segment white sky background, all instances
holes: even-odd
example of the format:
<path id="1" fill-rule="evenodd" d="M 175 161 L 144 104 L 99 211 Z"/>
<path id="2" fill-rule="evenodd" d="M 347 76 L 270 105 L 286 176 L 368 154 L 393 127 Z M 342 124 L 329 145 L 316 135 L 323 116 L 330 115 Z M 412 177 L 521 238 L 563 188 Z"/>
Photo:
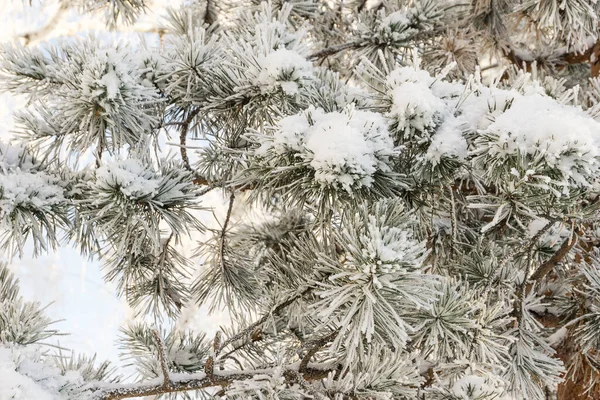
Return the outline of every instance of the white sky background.
<path id="1" fill-rule="evenodd" d="M 55 252 L 35 258 L 26 255 L 23 259 L 14 258 L 10 265 L 16 276 L 20 279 L 21 293 L 28 300 L 35 300 L 44 304 L 52 303 L 46 311 L 53 320 L 63 320 L 56 323 L 53 327 L 71 335 L 58 338 L 61 346 L 91 355 L 98 352 L 99 359 L 108 359 L 120 365 L 116 341 L 119 327 L 131 320 L 132 314 L 123 299 L 118 299 L 112 285 L 104 282 L 100 262 L 83 259 L 73 248 L 62 248 Z M 153 0 L 150 5 L 150 13 L 139 20 L 133 28 L 122 27 L 120 34 L 105 31 L 103 16 L 82 16 L 71 10 L 63 17 L 55 28 L 44 37 L 46 41 L 63 35 L 81 35 L 92 33 L 100 36 L 139 43 L 139 34 L 130 31 L 148 31 L 152 26 L 156 26 L 167 5 L 174 6 L 181 1 Z M 57 0 L 34 0 L 31 7 L 28 0 L 0 0 L 0 42 L 18 42 L 21 35 L 34 31 L 45 25 L 58 8 Z M 195 308 L 185 311 L 180 326 L 206 331 L 210 336 L 226 319 L 223 315 L 210 317 L 203 311 L 198 312 Z M 12 115 L 15 110 L 26 106 L 24 100 L 4 93 L 0 97 L 0 140 L 10 141 L 12 125 Z M 224 201 L 219 192 L 208 194 L 205 204 L 223 205 Z M 147 43 L 157 43 L 158 35 L 145 33 L 144 37 Z M 212 219 L 211 212 L 206 212 L 202 219 Z M 216 209 L 216 216 L 223 214 L 222 206 Z"/>

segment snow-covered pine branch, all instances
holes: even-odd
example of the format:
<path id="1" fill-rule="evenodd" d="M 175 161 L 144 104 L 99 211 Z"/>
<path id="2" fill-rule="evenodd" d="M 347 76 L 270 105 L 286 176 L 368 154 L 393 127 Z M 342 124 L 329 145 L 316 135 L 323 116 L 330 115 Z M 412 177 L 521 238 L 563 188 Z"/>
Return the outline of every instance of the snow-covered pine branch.
<path id="1" fill-rule="evenodd" d="M 136 370 L 136 376 L 124 379 L 93 358 L 67 357 L 42 343 L 56 335 L 42 309 L 21 299 L 6 267 L 0 268 L 0 399 L 116 399 L 155 395 L 179 398 L 545 400 L 550 392 L 562 400 L 600 397 L 599 253 L 600 100 L 598 2 L 393 0 L 375 1 L 273 0 L 269 2 L 213 0 L 190 2 L 169 10 L 159 28 L 161 40 L 136 43 L 83 35 L 31 46 L 4 44 L 0 52 L 1 89 L 26 98 L 28 104 L 16 114 L 14 141 L 0 145 L 0 245 L 9 257 L 52 250 L 66 244 L 103 263 L 106 275 L 140 319 L 121 330 L 123 356 Z M 112 29 L 134 21 L 149 5 L 141 1 L 86 1 L 67 4 L 88 11 L 106 10 Z M 226 309 L 232 320 L 213 337 L 181 328 L 181 314 L 196 315 L 205 304 L 211 312 Z"/>

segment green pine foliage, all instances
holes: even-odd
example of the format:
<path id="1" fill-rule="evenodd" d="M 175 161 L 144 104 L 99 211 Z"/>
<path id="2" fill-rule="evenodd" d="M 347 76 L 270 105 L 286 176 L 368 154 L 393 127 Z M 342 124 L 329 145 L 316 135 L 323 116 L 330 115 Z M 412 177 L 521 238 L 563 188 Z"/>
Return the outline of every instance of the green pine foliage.
<path id="1" fill-rule="evenodd" d="M 432 0 L 235 2 L 214 0 L 185 2 L 181 9 L 170 9 L 162 23 L 160 46 L 117 44 L 92 37 L 65 38 L 37 47 L 6 45 L 0 51 L 1 89 L 28 97 L 28 106 L 17 115 L 16 141 L 0 145 L 0 245 L 9 257 L 52 250 L 67 243 L 104 264 L 106 277 L 145 322 L 122 328 L 123 356 L 137 369 L 136 383 L 122 382 L 105 363 L 50 352 L 39 343 L 55 335 L 40 306 L 23 301 L 6 267 L 0 269 L 0 367 L 28 382 L 19 398 L 43 393 L 51 399 L 105 399 L 160 395 L 171 398 L 296 399 L 545 399 L 567 380 L 578 380 L 593 399 L 600 383 L 600 278 L 597 249 L 600 188 L 600 84 L 596 75 L 599 3 L 595 1 Z M 177 329 L 182 310 L 208 304 L 211 311 L 228 310 L 233 322 L 214 337 Z M 76 6 L 88 11 L 106 10 L 110 27 L 132 22 L 148 6 L 142 1 L 86 1 Z M 177 147 L 177 153 L 160 151 L 166 140 Z M 28 366 L 28 362 L 43 365 L 44 375 Z"/>

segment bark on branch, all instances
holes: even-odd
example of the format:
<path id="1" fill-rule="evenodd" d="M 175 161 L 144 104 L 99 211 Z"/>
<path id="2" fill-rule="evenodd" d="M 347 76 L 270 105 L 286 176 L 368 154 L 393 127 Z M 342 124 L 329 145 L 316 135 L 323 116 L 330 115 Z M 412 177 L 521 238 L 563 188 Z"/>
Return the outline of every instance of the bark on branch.
<path id="1" fill-rule="evenodd" d="M 553 269 L 559 264 L 575 245 L 578 241 L 578 237 L 583 234 L 582 230 L 577 229 L 563 242 L 561 246 L 555 254 L 548 260 L 540 265 L 537 270 L 533 273 L 529 279 L 534 282 L 539 281 L 549 273 Z"/>
<path id="2" fill-rule="evenodd" d="M 331 46 L 313 53 L 307 57 L 310 61 L 311 60 L 324 58 L 337 53 L 344 50 L 351 49 L 356 49 L 364 46 L 364 41 L 354 41 L 350 42 Z"/>
<path id="3" fill-rule="evenodd" d="M 277 305 L 268 313 L 264 315 L 258 320 L 247 327 L 235 335 L 230 337 L 222 343 L 220 347 L 221 351 L 227 346 L 236 342 L 241 341 L 245 344 L 250 338 L 250 340 L 262 330 L 262 326 L 272 315 L 276 315 L 312 289 L 308 288 L 291 296 Z"/>
<path id="4" fill-rule="evenodd" d="M 336 330 L 327 335 L 312 342 L 311 341 L 312 347 L 308 351 L 301 361 L 299 368 L 299 372 L 303 372 L 307 367 L 309 363 L 311 358 L 324 346 L 329 342 L 333 340 L 338 334 L 340 330 Z"/>
<path id="5" fill-rule="evenodd" d="M 162 340 L 159 335 L 158 331 L 154 330 L 152 332 L 157 345 L 159 362 L 161 367 L 161 371 L 163 375 L 163 386 L 168 387 L 170 383 L 168 366 L 167 361 L 166 349 Z"/>
<path id="6" fill-rule="evenodd" d="M 234 371 L 214 371 L 212 380 L 204 373 L 200 373 L 189 375 L 178 375 L 171 377 L 167 386 L 160 379 L 151 381 L 145 383 L 125 385 L 114 385 L 110 388 L 95 389 L 94 398 L 100 400 L 117 400 L 136 397 L 153 396 L 170 393 L 200 390 L 212 387 L 216 387 L 227 388 L 232 382 L 245 380 L 253 378 L 255 375 L 272 373 L 274 371 L 268 370 Z M 304 373 L 299 373 L 307 382 L 325 378 L 333 370 L 332 368 L 320 369 L 309 366 Z M 298 363 L 287 366 L 284 370 L 288 371 L 298 373 Z M 292 378 L 286 378 L 287 383 L 293 383 Z M 285 376 L 293 376 L 296 374 L 284 375 Z"/>
<path id="7" fill-rule="evenodd" d="M 559 68 L 563 68 L 568 65 L 580 64 L 585 63 L 590 63 L 591 67 L 591 77 L 598 77 L 600 74 L 600 41 L 597 41 L 582 52 L 565 51 L 548 55 L 535 57 L 530 55 L 520 54 L 520 52 L 511 47 L 503 51 L 504 56 L 512 63 L 520 67 L 524 67 L 526 71 L 531 71 L 532 65 L 547 65 L 552 64 Z"/>

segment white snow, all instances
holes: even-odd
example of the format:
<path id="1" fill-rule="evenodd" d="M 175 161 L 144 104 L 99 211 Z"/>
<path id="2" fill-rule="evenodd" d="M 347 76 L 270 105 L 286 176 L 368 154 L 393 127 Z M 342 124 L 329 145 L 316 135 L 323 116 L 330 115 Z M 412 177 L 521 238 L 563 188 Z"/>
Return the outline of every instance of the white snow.
<path id="1" fill-rule="evenodd" d="M 405 12 L 401 11 L 396 11 L 392 13 L 391 13 L 384 18 L 382 20 L 382 24 L 385 25 L 409 25 L 410 21 L 407 17 Z"/>
<path id="2" fill-rule="evenodd" d="M 493 134 L 497 136 L 496 144 L 488 149 L 489 155 L 502 157 L 508 155 L 527 154 L 533 157 L 541 157 L 547 165 L 560 171 L 564 178 L 563 183 L 567 185 L 567 180 L 571 180 L 580 185 L 591 186 L 590 177 L 598 167 L 600 152 L 600 123 L 591 118 L 581 110 L 571 106 L 565 106 L 548 97 L 537 94 L 526 96 L 515 96 L 511 106 L 507 111 L 497 116 L 484 132 Z"/>
<path id="3" fill-rule="evenodd" d="M 422 83 L 407 82 L 393 89 L 391 95 L 393 99 L 393 103 L 388 116 L 396 119 L 398 124 L 398 129 L 410 132 L 413 130 L 422 131 L 436 127 L 436 122 L 435 117 L 442 113 L 445 109 L 446 105 L 441 99 L 434 95 L 431 89 Z"/>
<path id="4" fill-rule="evenodd" d="M 10 170 L 19 169 L 27 171 L 34 167 L 33 161 L 31 157 L 25 154 L 25 148 L 21 145 L 14 145 L 5 143 L 0 140 L 0 172 L 6 172 Z"/>
<path id="5" fill-rule="evenodd" d="M 435 165 L 439 163 L 442 156 L 448 157 L 453 156 L 460 160 L 464 160 L 468 155 L 468 147 L 467 142 L 463 135 L 465 124 L 464 119 L 450 116 L 444 120 L 436 131 L 428 148 L 425 158 Z"/>
<path id="6" fill-rule="evenodd" d="M 452 157 L 463 160 L 468 156 L 467 143 L 462 133 L 468 125 L 463 116 L 454 117 L 456 98 L 465 90 L 463 84 L 444 82 L 442 76 L 448 72 L 444 70 L 441 76 L 433 77 L 427 72 L 414 67 L 402 67 L 391 72 L 386 79 L 389 107 L 387 115 L 395 122 L 395 128 L 405 139 L 410 138 L 416 143 L 430 143 L 424 159 L 435 165 L 439 163 L 442 157 Z"/>
<path id="7" fill-rule="evenodd" d="M 547 343 L 551 346 L 556 348 L 558 346 L 564 341 L 568 333 L 568 329 L 565 327 L 561 327 L 555 332 L 547 338 Z"/>
<path id="8" fill-rule="evenodd" d="M 281 48 L 259 58 L 259 62 L 261 69 L 257 77 L 257 84 L 271 88 L 279 85 L 286 94 L 292 96 L 297 94 L 300 85 L 313 78 L 313 68 L 312 63 L 308 61 L 300 54 L 292 50 Z"/>
<path id="9" fill-rule="evenodd" d="M 423 132 L 436 126 L 436 118 L 446 110 L 446 103 L 438 96 L 433 91 L 431 87 L 435 80 L 425 71 L 419 70 L 412 67 L 402 67 L 391 72 L 387 79 L 387 83 L 389 88 L 388 93 L 392 103 L 388 114 L 398 125 L 398 130 L 410 135 L 415 131 Z"/>
<path id="10" fill-rule="evenodd" d="M 387 129 L 387 122 L 381 115 L 367 111 L 355 110 L 352 105 L 339 112 L 326 113 L 322 110 L 311 107 L 303 113 L 281 119 L 274 135 L 257 150 L 257 155 L 265 154 L 270 150 L 280 154 L 295 152 L 298 158 L 308 163 L 315 172 L 315 180 L 326 186 L 340 186 L 349 192 L 356 187 L 371 187 L 373 175 L 379 171 L 390 171 L 389 157 L 394 154 L 393 143 Z"/>
<path id="11" fill-rule="evenodd" d="M 5 217 L 11 213 L 16 207 L 34 208 L 41 211 L 48 210 L 53 206 L 65 202 L 63 194 L 63 188 L 58 185 L 58 179 L 43 172 L 26 172 L 19 170 L 15 170 L 7 174 L 0 173 L 0 216 Z"/>
<path id="12" fill-rule="evenodd" d="M 155 176 L 154 172 L 150 170 L 138 160 L 134 159 L 126 159 L 105 164 L 96 170 L 96 184 L 101 188 L 106 190 L 117 189 L 122 192 L 125 196 L 132 198 L 140 198 L 156 194 L 160 181 L 160 179 Z"/>
<path id="13" fill-rule="evenodd" d="M 368 264 L 364 266 L 364 273 L 380 275 L 405 271 L 407 267 L 414 269 L 420 267 L 423 260 L 423 256 L 426 252 L 423 243 L 415 239 L 410 229 L 383 225 L 375 220 L 375 216 L 370 216 L 367 226 L 368 233 L 360 238 L 364 247 L 361 251 L 364 257 L 372 261 L 372 264 Z M 352 263 L 352 258 L 349 256 L 349 262 Z"/>
<path id="14" fill-rule="evenodd" d="M 5 347 L 0 344 L 0 400 L 26 399 L 45 400 L 54 400 L 65 399 L 69 397 L 64 393 L 60 394 L 59 390 L 70 385 L 81 385 L 83 380 L 80 374 L 75 370 L 63 375 L 57 367 L 44 363 L 40 358 L 40 347 L 35 345 L 25 347 L 17 346 Z"/>
<path id="15" fill-rule="evenodd" d="M 113 101 L 117 96 L 119 92 L 119 89 L 121 82 L 114 69 L 115 68 L 110 68 L 110 71 L 105 74 L 99 81 L 100 84 L 106 88 L 107 98 Z"/>
<path id="16" fill-rule="evenodd" d="M 548 95 L 540 84 L 530 79 L 522 79 L 518 87 L 510 90 L 484 86 L 476 79 L 466 85 L 446 82 L 442 79 L 443 75 L 432 77 L 427 72 L 414 67 L 403 67 L 392 71 L 386 79 L 388 111 L 387 115 L 395 124 L 394 128 L 405 140 L 409 138 L 416 144 L 429 144 L 423 158 L 435 165 L 439 163 L 442 157 L 454 157 L 461 160 L 474 156 L 484 159 L 504 160 L 510 157 L 525 156 L 527 161 L 522 167 L 524 174 L 515 169 L 512 174 L 525 181 L 535 179 L 539 187 L 551 189 L 558 195 L 568 192 L 571 185 L 591 188 L 598 180 L 600 169 L 600 122 L 595 120 L 579 107 L 563 104 Z M 475 143 L 467 143 L 464 133 L 470 133 Z M 550 176 L 549 169 L 558 173 L 561 177 Z"/>

